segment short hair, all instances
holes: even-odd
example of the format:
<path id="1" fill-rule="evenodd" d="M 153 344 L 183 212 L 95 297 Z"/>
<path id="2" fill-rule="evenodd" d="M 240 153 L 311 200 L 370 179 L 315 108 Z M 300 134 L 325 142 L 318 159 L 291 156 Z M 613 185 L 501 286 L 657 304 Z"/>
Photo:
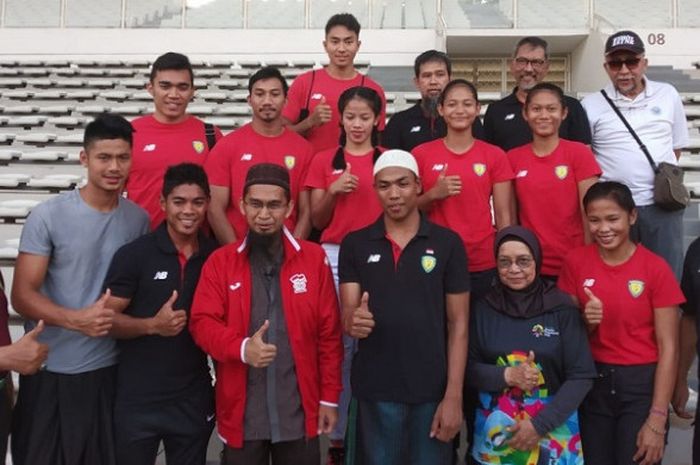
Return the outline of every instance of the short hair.
<path id="1" fill-rule="evenodd" d="M 122 116 L 112 113 L 103 113 L 98 116 L 86 126 L 83 139 L 83 148 L 87 151 L 90 145 L 99 140 L 108 140 L 121 139 L 127 142 L 131 147 L 133 142 L 133 134 L 134 130 L 131 124 Z"/>
<path id="2" fill-rule="evenodd" d="M 255 83 L 261 80 L 272 79 L 277 79 L 281 82 L 283 90 L 284 95 L 286 96 L 288 91 L 288 85 L 285 79 L 277 67 L 268 66 L 262 68 L 257 71 L 249 78 L 248 85 L 248 91 L 250 95 L 252 93 L 252 89 Z"/>
<path id="3" fill-rule="evenodd" d="M 604 199 L 608 199 L 614 202 L 624 210 L 631 214 L 635 209 L 635 203 L 629 187 L 619 182 L 613 181 L 601 181 L 592 185 L 584 196 L 583 201 L 584 210 L 587 211 L 589 204 L 597 200 Z"/>
<path id="4" fill-rule="evenodd" d="M 193 69 L 188 57 L 186 55 L 174 52 L 167 52 L 156 59 L 152 65 L 150 73 L 149 80 L 152 84 L 158 71 L 166 70 L 185 70 L 189 72 L 191 84 L 194 84 Z"/>
<path id="5" fill-rule="evenodd" d="M 361 27 L 359 22 L 355 16 L 349 13 L 340 13 L 334 15 L 330 17 L 326 24 L 325 29 L 325 35 L 328 35 L 331 29 L 337 26 L 342 26 L 355 33 L 359 37 Z"/>
<path id="6" fill-rule="evenodd" d="M 559 101 L 563 109 L 566 108 L 566 102 L 564 93 L 562 89 L 557 85 L 552 83 L 543 82 L 537 84 L 531 89 L 528 92 L 526 97 L 525 106 L 526 108 L 531 102 L 532 98 L 539 93 L 544 92 L 549 92 L 555 95 Z"/>
<path id="7" fill-rule="evenodd" d="M 533 48 L 542 48 L 544 51 L 545 59 L 548 59 L 548 42 L 540 37 L 534 36 L 528 36 L 519 40 L 516 45 L 513 51 L 513 57 L 515 58 L 520 48 L 525 45 L 528 45 Z"/>
<path id="8" fill-rule="evenodd" d="M 429 50 L 422 53 L 415 58 L 414 64 L 414 68 L 415 78 L 419 77 L 420 71 L 421 66 L 427 63 L 432 62 L 440 62 L 446 65 L 447 72 L 450 76 L 452 72 L 452 66 L 451 61 L 447 54 L 433 49 L 434 50 Z"/>
<path id="9" fill-rule="evenodd" d="M 461 86 L 468 88 L 473 95 L 474 99 L 478 104 L 478 95 L 477 90 L 475 85 L 468 81 L 460 78 L 460 79 L 451 80 L 445 87 L 441 93 L 439 97 L 438 102 L 441 106 L 444 103 L 445 97 L 452 89 L 456 87 Z"/>
<path id="10" fill-rule="evenodd" d="M 163 181 L 163 185 L 161 193 L 163 198 L 167 198 L 175 188 L 181 185 L 195 185 L 201 188 L 208 199 L 210 196 L 210 188 L 207 175 L 202 166 L 194 163 L 182 163 L 168 167 L 165 173 Z"/>

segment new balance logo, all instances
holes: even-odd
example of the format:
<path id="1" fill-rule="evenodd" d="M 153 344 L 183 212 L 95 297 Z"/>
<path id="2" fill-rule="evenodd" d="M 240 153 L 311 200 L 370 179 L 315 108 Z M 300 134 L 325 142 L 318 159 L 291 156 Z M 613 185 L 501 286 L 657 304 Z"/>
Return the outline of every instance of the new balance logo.
<path id="1" fill-rule="evenodd" d="M 323 95 L 320 93 L 314 93 L 310 98 L 313 100 L 319 100 L 323 98 Z"/>
<path id="2" fill-rule="evenodd" d="M 153 279 L 156 280 L 166 280 L 168 276 L 168 272 L 166 271 L 157 271 L 155 274 Z"/>
<path id="3" fill-rule="evenodd" d="M 156 148 L 156 144 L 148 144 L 144 146 L 143 151 L 143 152 L 147 152 L 154 151 Z"/>
<path id="4" fill-rule="evenodd" d="M 421 128 L 421 126 L 415 126 L 411 128 L 410 132 L 413 133 L 420 132 Z"/>
<path id="5" fill-rule="evenodd" d="M 506 121 L 514 119 L 515 115 L 516 114 L 511 113 L 511 114 L 506 115 L 504 119 Z"/>
<path id="6" fill-rule="evenodd" d="M 527 170 L 521 170 L 516 174 L 516 178 L 520 178 L 525 177 L 527 176 L 528 172 Z"/>
<path id="7" fill-rule="evenodd" d="M 243 161 L 248 161 L 252 160 L 252 154 L 248 153 L 246 153 L 242 155 L 240 160 Z"/>
<path id="8" fill-rule="evenodd" d="M 443 164 L 434 164 L 432 168 L 433 171 L 441 171 L 444 169 L 445 165 Z"/>
<path id="9" fill-rule="evenodd" d="M 381 255 L 379 254 L 372 254 L 368 257 L 367 262 L 368 263 L 377 263 L 380 261 Z"/>

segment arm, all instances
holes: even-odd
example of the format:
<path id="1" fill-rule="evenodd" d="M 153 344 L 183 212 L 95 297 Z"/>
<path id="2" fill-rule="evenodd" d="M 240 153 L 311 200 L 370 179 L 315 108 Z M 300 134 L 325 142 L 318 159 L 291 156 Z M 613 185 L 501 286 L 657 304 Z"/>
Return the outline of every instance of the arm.
<path id="1" fill-rule="evenodd" d="M 116 312 L 112 329 L 110 333 L 111 336 L 120 339 L 131 339 L 139 337 L 155 335 L 166 337 L 175 336 L 183 329 L 187 322 L 187 318 L 185 310 L 173 310 L 173 305 L 176 301 L 178 294 L 176 290 L 153 317 L 135 317 L 122 313 L 128 306 L 131 300 L 127 298 L 111 297 L 107 304 L 110 308 L 114 308 Z"/>
<path id="2" fill-rule="evenodd" d="M 330 188 L 327 190 L 314 188 L 311 192 L 311 220 L 314 227 L 320 230 L 328 226 L 332 217 L 335 204 L 335 195 L 332 193 Z"/>
<path id="3" fill-rule="evenodd" d="M 679 159 L 681 155 L 681 150 L 679 149 L 674 149 L 673 151 L 677 160 L 679 160 Z"/>
<path id="4" fill-rule="evenodd" d="M 589 188 L 598 181 L 598 177 L 592 177 L 581 180 L 577 183 L 579 199 L 579 206 L 582 217 L 582 221 L 584 236 L 584 240 L 586 245 L 592 243 L 592 240 L 588 226 L 587 218 L 583 204 L 583 199 Z"/>
<path id="5" fill-rule="evenodd" d="M 309 130 L 331 121 L 332 111 L 331 106 L 326 103 L 325 97 L 323 97 L 318 105 L 316 105 L 310 113 L 308 117 L 297 123 L 292 122 L 286 118 L 283 119 L 288 128 L 304 136 Z"/>
<path id="6" fill-rule="evenodd" d="M 297 215 L 295 228 L 293 232 L 294 237 L 300 239 L 306 239 L 311 231 L 311 216 L 310 197 L 310 193 L 308 189 L 302 189 L 298 195 L 298 201 L 296 206 L 297 210 Z"/>
<path id="7" fill-rule="evenodd" d="M 682 317 L 680 327 L 680 347 L 679 362 L 677 378 L 673 396 L 673 407 L 676 414 L 682 418 L 692 418 L 692 414 L 685 411 L 689 395 L 688 382 L 688 373 L 696 355 L 697 333 L 695 319 L 695 315 L 685 314 Z"/>
<path id="8" fill-rule="evenodd" d="M 513 215 L 514 196 L 513 191 L 512 181 L 494 183 L 493 188 L 493 204 L 496 230 L 500 230 L 510 225 L 515 224 L 515 218 Z"/>
<path id="9" fill-rule="evenodd" d="M 459 175 L 447 175 L 448 164 L 446 162 L 444 168 L 438 176 L 434 186 L 418 197 L 418 207 L 423 211 L 428 212 L 432 207 L 434 201 L 442 200 L 446 198 L 460 194 L 462 187 L 462 182 Z"/>
<path id="10" fill-rule="evenodd" d="M 237 239 L 233 228 L 229 222 L 226 211 L 229 205 L 230 193 L 230 188 L 222 186 L 211 185 L 211 200 L 209 205 L 207 218 L 217 240 L 223 245 L 234 242 Z"/>

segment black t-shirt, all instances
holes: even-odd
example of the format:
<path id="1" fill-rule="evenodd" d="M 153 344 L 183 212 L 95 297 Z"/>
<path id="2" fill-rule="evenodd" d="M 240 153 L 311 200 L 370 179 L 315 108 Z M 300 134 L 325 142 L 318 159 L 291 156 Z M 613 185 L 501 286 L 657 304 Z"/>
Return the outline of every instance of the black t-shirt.
<path id="1" fill-rule="evenodd" d="M 490 104 L 484 116 L 484 132 L 486 141 L 500 147 L 505 151 L 532 142 L 532 133 L 522 114 L 523 105 L 516 97 L 515 88 L 511 94 L 499 101 Z M 565 96 L 565 102 L 568 109 L 568 116 L 561 124 L 559 132 L 560 137 L 590 145 L 592 140 L 590 128 L 586 113 L 579 101 L 573 97 Z"/>
<path id="2" fill-rule="evenodd" d="M 359 348 L 353 359 L 351 377 L 353 394 L 361 400 L 418 403 L 438 401 L 443 398 L 447 380 L 446 321 L 445 295 L 469 292 L 469 278 L 466 255 L 462 242 L 454 232 L 429 222 L 422 217 L 418 233 L 406 246 L 395 264 L 391 240 L 387 239 L 383 216 L 374 224 L 349 234 L 342 242 L 339 258 L 339 283 L 359 283 L 362 291 L 369 293 L 369 310 L 373 314 L 376 324 L 370 336 L 359 341 Z"/>
<path id="3" fill-rule="evenodd" d="M 696 238 L 691 244 L 686 252 L 681 283 L 681 287 L 686 300 L 681 306 L 683 313 L 695 317 L 696 331 L 700 336 L 700 318 L 698 318 L 698 308 L 700 305 L 700 238 Z M 700 337 L 697 341 L 696 351 L 700 354 Z M 698 377 L 700 377 L 700 363 L 698 369 Z"/>
<path id="4" fill-rule="evenodd" d="M 423 143 L 431 141 L 439 138 L 445 137 L 447 130 L 443 117 L 432 118 L 425 115 L 422 109 L 420 100 L 416 105 L 393 115 L 387 124 L 385 129 L 382 134 L 382 146 L 391 149 L 401 149 L 406 151 L 410 151 L 415 147 Z M 472 133 L 475 138 L 484 140 L 484 131 L 481 121 L 478 117 L 472 125 Z"/>
<path id="5" fill-rule="evenodd" d="M 132 299 L 124 313 L 137 318 L 153 317 L 171 296 L 174 289 L 178 291 L 178 298 L 173 306 L 174 310 L 185 309 L 188 315 L 203 264 L 216 247 L 216 242 L 200 234 L 199 239 L 199 250 L 187 260 L 183 269 L 180 263 L 179 253 L 172 242 L 164 222 L 155 231 L 121 247 L 114 256 L 105 280 L 105 287 L 110 289 L 114 296 Z M 178 335 L 173 337 L 149 336 L 117 340 L 120 348 L 117 382 L 117 401 L 127 403 L 144 403 L 170 401 L 191 393 L 193 389 L 204 389 L 212 387 L 206 356 L 195 344 L 186 326 Z"/>

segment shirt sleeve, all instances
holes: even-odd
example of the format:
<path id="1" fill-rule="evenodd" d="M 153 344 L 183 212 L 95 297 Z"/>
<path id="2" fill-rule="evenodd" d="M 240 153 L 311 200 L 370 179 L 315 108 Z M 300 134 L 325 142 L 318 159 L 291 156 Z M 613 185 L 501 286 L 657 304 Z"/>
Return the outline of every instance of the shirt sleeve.
<path id="1" fill-rule="evenodd" d="M 566 119 L 567 129 L 567 138 L 588 145 L 592 144 L 591 128 L 586 113 L 578 100 L 574 98 L 568 98 L 568 114 Z"/>
<path id="2" fill-rule="evenodd" d="M 293 82 L 289 89 L 285 106 L 281 115 L 293 124 L 297 123 L 302 109 L 304 108 L 308 91 L 306 89 L 306 75 L 299 75 Z"/>
<path id="3" fill-rule="evenodd" d="M 360 272 L 357 268 L 354 255 L 354 249 L 353 236 L 352 234 L 345 237 L 342 242 L 339 252 L 338 267 L 338 275 L 340 283 L 360 283 Z"/>
<path id="4" fill-rule="evenodd" d="M 579 182 L 589 178 L 602 175 L 602 171 L 597 162 L 590 148 L 584 145 L 576 145 L 577 149 L 576 153 L 573 154 L 573 160 L 575 169 L 574 174 L 576 181 Z"/>
<path id="5" fill-rule="evenodd" d="M 700 239 L 696 239 L 690 246 L 686 255 L 684 262 L 681 284 L 681 288 L 686 300 L 682 307 L 683 313 L 690 315 L 697 315 L 697 307 L 698 301 L 697 297 L 700 290 L 696 288 L 696 284 L 693 276 L 698 272 L 698 263 L 700 256 Z"/>
<path id="6" fill-rule="evenodd" d="M 513 171 L 506 155 L 502 149 L 494 146 L 492 149 L 494 151 L 493 156 L 494 165 L 493 176 L 493 184 L 512 180 L 514 177 Z"/>
<path id="7" fill-rule="evenodd" d="M 50 256 L 53 251 L 53 246 L 51 238 L 48 213 L 45 205 L 41 205 L 31 211 L 22 230 L 20 239 L 19 252 L 43 256 Z"/>
<path id="8" fill-rule="evenodd" d="M 449 294 L 456 294 L 470 291 L 470 276 L 468 270 L 468 263 L 467 256 L 462 240 L 453 232 L 450 239 L 451 244 L 449 257 L 445 272 L 445 292 Z"/>
<path id="9" fill-rule="evenodd" d="M 560 340 L 562 341 L 563 361 L 565 380 L 582 379 L 593 379 L 596 375 L 596 369 L 589 346 L 588 337 L 584 322 L 581 314 L 573 305 L 571 308 L 560 312 Z"/>
<path id="10" fill-rule="evenodd" d="M 684 303 L 685 299 L 675 276 L 666 261 L 657 256 L 656 264 L 649 267 L 652 271 L 654 280 L 653 284 L 651 297 L 653 308 L 673 307 Z"/>
<path id="11" fill-rule="evenodd" d="M 323 152 L 316 154 L 311 161 L 305 183 L 305 187 L 314 189 L 327 189 L 325 174 L 325 166 L 328 161 L 326 157 L 322 155 Z"/>
<path id="12" fill-rule="evenodd" d="M 575 272 L 574 274 L 575 266 L 575 259 L 572 252 L 565 257 L 560 273 L 557 284 L 560 290 L 574 297 L 577 297 L 577 290 Z"/>
<path id="13" fill-rule="evenodd" d="M 118 297 L 131 299 L 138 291 L 140 264 L 141 258 L 137 252 L 128 244 L 119 248 L 113 257 L 105 278 L 104 289 L 109 289 L 114 296 Z"/>
<path id="14" fill-rule="evenodd" d="M 689 145 L 689 133 L 687 125 L 686 117 L 681 97 L 678 93 L 674 91 L 673 108 L 673 117 L 674 119 L 672 124 L 673 148 L 674 150 L 684 148 Z"/>
<path id="15" fill-rule="evenodd" d="M 229 187 L 231 186 L 231 181 L 229 159 L 226 147 L 228 145 L 226 140 L 218 142 L 208 156 L 204 166 L 210 185 L 216 186 Z"/>

